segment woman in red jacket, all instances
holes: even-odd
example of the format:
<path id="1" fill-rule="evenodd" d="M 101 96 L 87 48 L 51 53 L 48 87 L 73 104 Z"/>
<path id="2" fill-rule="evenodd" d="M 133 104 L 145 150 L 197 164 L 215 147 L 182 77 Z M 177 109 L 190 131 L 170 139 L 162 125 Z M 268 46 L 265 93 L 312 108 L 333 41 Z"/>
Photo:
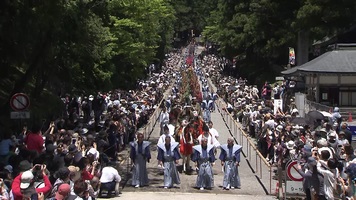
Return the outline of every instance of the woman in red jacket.
<path id="1" fill-rule="evenodd" d="M 20 174 L 13 180 L 12 187 L 12 191 L 14 198 L 14 200 L 21 200 L 25 197 L 26 197 L 28 193 L 32 194 L 37 193 L 36 196 L 38 193 L 42 193 L 45 195 L 51 190 L 52 186 L 47 175 L 45 174 L 46 166 L 47 165 L 35 165 L 32 169 L 24 172 Z M 33 174 L 34 171 L 38 170 L 41 174 L 42 172 L 44 184 L 45 186 L 41 188 L 35 188 L 33 184 L 34 184 L 35 178 Z"/>

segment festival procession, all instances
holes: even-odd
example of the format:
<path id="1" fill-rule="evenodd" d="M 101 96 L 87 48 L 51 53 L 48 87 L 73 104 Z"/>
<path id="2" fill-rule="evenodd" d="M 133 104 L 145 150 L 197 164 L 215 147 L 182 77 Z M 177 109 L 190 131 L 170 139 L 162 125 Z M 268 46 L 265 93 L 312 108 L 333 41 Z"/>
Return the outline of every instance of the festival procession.
<path id="1" fill-rule="evenodd" d="M 270 200 L 274 199 L 305 200 L 356 200 L 356 79 L 356 1 L 252 1 L 202 0 L 187 1 L 153 0 L 117 0 L 25 1 L 11 0 L 0 3 L 0 152 L 0 200 L 38 200 L 153 199 L 157 200 L 238 199 Z"/>
<path id="2" fill-rule="evenodd" d="M 251 193 L 265 193 L 265 198 L 270 197 L 282 190 L 279 170 L 287 172 L 291 162 L 296 161 L 295 169 L 301 178 L 302 198 L 311 199 L 316 196 L 320 199 L 336 199 L 352 189 L 352 183 L 347 182 L 355 174 L 353 156 L 351 133 L 339 112 L 339 108 L 335 107 L 327 122 L 327 117 L 310 116 L 316 126 L 296 119 L 300 118 L 293 99 L 291 99 L 290 109 L 283 112 L 279 107 L 275 114 L 269 105 L 271 96 L 278 100 L 288 85 L 279 85 L 277 90 L 266 83 L 260 93 L 256 86 L 251 86 L 244 80 L 220 75 L 218 66 L 222 66 L 223 60 L 212 55 L 202 56 L 197 49 L 205 49 L 192 44 L 179 53 L 171 54 L 167 60 L 165 71 L 155 74 L 148 80 L 140 82 L 141 90 L 125 93 L 121 91 L 100 94 L 93 99 L 91 95 L 78 104 L 74 97 L 67 105 L 68 121 L 51 122 L 44 133 L 37 123 L 29 129 L 24 125 L 22 134 L 16 136 L 7 133 L 0 144 L 3 156 L 2 199 L 13 199 L 32 198 L 37 195 L 45 199 L 87 199 L 125 197 L 124 191 L 179 191 L 184 188 L 194 192 L 205 191 L 221 194 L 225 191 L 234 194 L 243 194 L 254 188 Z M 274 174 L 269 183 L 276 190 L 274 194 L 261 190 L 261 184 L 254 184 L 243 146 L 238 143 L 238 136 L 234 135 L 223 120 L 223 115 L 229 115 L 235 121 L 254 143 L 256 150 L 269 165 Z M 155 109 L 160 109 L 153 128 L 149 134 L 142 130 Z M 85 106 L 90 102 L 92 108 L 87 117 Z M 101 106 L 95 108 L 96 100 L 101 99 Z M 268 182 L 261 177 L 262 185 L 268 186 Z M 218 102 L 227 102 L 222 106 Z"/>

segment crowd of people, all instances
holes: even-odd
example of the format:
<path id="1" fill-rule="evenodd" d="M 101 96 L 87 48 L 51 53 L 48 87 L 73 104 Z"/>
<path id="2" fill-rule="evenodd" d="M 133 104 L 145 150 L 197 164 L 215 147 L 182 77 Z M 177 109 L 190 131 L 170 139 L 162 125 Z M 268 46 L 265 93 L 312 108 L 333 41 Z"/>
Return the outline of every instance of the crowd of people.
<path id="1" fill-rule="evenodd" d="M 153 111 L 159 106 L 163 107 L 159 120 L 161 128 L 161 136 L 157 142 L 159 166 L 164 169 L 164 188 L 171 188 L 180 181 L 176 166 L 179 160 L 183 159 L 183 171 L 189 173 L 193 170 L 197 172 L 196 188 L 203 190 L 212 188 L 214 184 L 212 168 L 216 160 L 216 149 L 220 148 L 220 159 L 224 176 L 223 189 L 241 188 L 238 172 L 241 145 L 234 144 L 234 138 L 229 138 L 224 145 L 218 142 L 219 133 L 213 127 L 209 114 L 215 110 L 214 101 L 220 96 L 227 104 L 226 111 L 242 124 L 249 135 L 254 138 L 261 153 L 270 164 L 283 168 L 292 160 L 297 160 L 299 173 L 304 177 L 303 186 L 307 199 L 328 199 L 343 198 L 356 199 L 355 181 L 356 177 L 356 165 L 355 154 L 351 144 L 351 133 L 339 112 L 339 108 L 335 107 L 329 117 L 310 116 L 310 121 L 297 121 L 300 117 L 293 98 L 285 109 L 280 108 L 274 111 L 273 99 L 280 99 L 290 83 L 284 82 L 271 86 L 268 82 L 260 89 L 254 85 L 249 85 L 246 79 L 225 76 L 221 73 L 227 61 L 214 55 L 191 58 L 191 50 L 182 54 L 171 54 L 161 73 L 151 73 L 150 79 L 138 82 L 138 89 L 129 91 L 117 90 L 84 97 L 66 97 L 62 99 L 64 104 L 63 115 L 61 119 L 50 121 L 47 130 L 42 130 L 46 123 L 33 124 L 29 131 L 25 125 L 21 133 L 14 133 L 9 130 L 3 131 L 0 143 L 0 190 L 2 199 L 94 199 L 104 194 L 118 196 L 121 178 L 117 169 L 117 153 L 129 144 L 132 163 L 132 186 L 138 188 L 149 184 L 146 164 L 151 160 L 150 141 L 144 141 L 143 134 L 136 130 L 145 125 Z M 194 94 L 182 98 L 182 77 L 179 71 L 191 69 L 199 77 L 202 93 L 200 103 Z M 176 80 L 170 95 L 161 106 L 159 103 L 172 80 Z M 213 93 L 205 77 L 209 77 L 218 89 L 217 93 Z M 179 64 L 182 59 L 190 60 L 186 65 Z M 190 160 L 194 162 L 195 168 L 190 168 Z"/>
<path id="2" fill-rule="evenodd" d="M 195 94 L 191 91 L 189 98 L 180 98 L 180 94 L 176 93 L 187 87 L 183 84 L 188 84 L 182 78 L 180 73 L 177 74 L 177 80 L 173 87 L 172 94 L 162 110 L 159 120 L 161 131 L 157 142 L 158 152 L 157 158 L 159 167 L 163 169 L 164 175 L 163 188 L 168 189 L 173 187 L 181 183 L 179 174 L 177 168 L 178 163 L 182 158 L 182 172 L 190 175 L 195 171 L 197 175 L 195 187 L 200 190 L 211 189 L 214 187 L 214 178 L 213 167 L 218 157 L 221 162 L 222 170 L 224 175 L 223 182 L 223 189 L 228 190 L 237 188 L 241 188 L 241 184 L 238 171 L 238 167 L 240 162 L 240 152 L 242 147 L 234 143 L 234 139 L 229 137 L 224 145 L 218 141 L 219 135 L 218 131 L 213 127 L 213 122 L 208 119 L 205 113 L 214 111 L 214 103 L 206 104 L 210 101 L 214 101 L 215 94 L 210 91 L 207 85 L 207 81 L 201 67 L 202 62 L 194 59 L 189 59 L 190 64 L 181 64 L 182 71 L 194 71 L 194 76 L 199 77 L 201 87 L 202 99 L 200 102 L 196 99 L 201 94 Z M 137 140 L 131 143 L 130 157 L 132 161 L 132 173 L 133 175 L 131 185 L 136 188 L 143 187 L 149 185 L 147 164 L 152 158 L 150 150 L 151 142 L 144 140 L 142 133 L 138 133 Z M 217 158 L 217 149 L 220 148 L 220 154 Z M 194 162 L 194 167 L 190 167 L 190 161 Z M 196 78 L 190 77 L 192 80 Z"/>
<path id="3" fill-rule="evenodd" d="M 118 170 L 118 152 L 124 149 L 128 144 L 136 139 L 135 133 L 146 124 L 154 110 L 159 107 L 164 95 L 176 73 L 176 68 L 186 52 L 168 54 L 161 72 L 151 72 L 148 80 L 140 80 L 136 90 L 117 90 L 106 92 L 99 92 L 95 95 L 79 96 L 66 95 L 62 100 L 64 105 L 61 119 L 50 119 L 29 125 L 25 125 L 20 133 L 1 127 L 0 150 L 0 193 L 2 200 L 19 199 L 69 199 L 86 200 L 95 199 L 101 196 L 118 196 L 121 192 L 119 188 L 121 179 Z"/>
<path id="4" fill-rule="evenodd" d="M 224 100 L 227 104 L 226 110 L 238 121 L 242 123 L 244 130 L 248 133 L 250 137 L 255 138 L 256 144 L 258 148 L 267 161 L 273 166 L 280 167 L 284 170 L 286 165 L 293 160 L 297 160 L 299 164 L 299 172 L 304 177 L 303 186 L 307 199 L 333 199 L 338 198 L 347 199 L 356 199 L 355 179 L 356 177 L 356 166 L 355 153 L 352 147 L 352 134 L 348 127 L 348 123 L 344 122 L 339 112 L 339 108 L 335 107 L 330 113 L 315 111 L 305 120 L 300 117 L 298 108 L 296 107 L 294 97 L 290 98 L 287 105 L 284 109 L 280 108 L 274 110 L 273 99 L 282 99 L 287 87 L 288 89 L 291 83 L 286 81 L 272 85 L 267 82 L 260 89 L 253 85 L 249 85 L 244 79 L 225 76 L 220 72 L 224 64 L 224 60 L 213 55 L 208 55 L 203 58 L 206 62 L 205 69 L 211 76 L 212 81 L 218 88 L 218 93 Z"/>

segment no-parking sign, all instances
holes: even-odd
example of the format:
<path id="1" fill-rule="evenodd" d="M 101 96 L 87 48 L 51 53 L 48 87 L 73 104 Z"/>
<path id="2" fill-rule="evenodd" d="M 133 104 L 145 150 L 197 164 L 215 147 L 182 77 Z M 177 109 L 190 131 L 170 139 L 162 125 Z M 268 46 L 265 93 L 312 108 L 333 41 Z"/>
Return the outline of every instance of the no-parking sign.
<path id="1" fill-rule="evenodd" d="M 303 179 L 303 177 L 299 173 L 297 168 L 298 162 L 296 161 L 291 161 L 287 166 L 287 174 L 288 178 L 289 178 L 293 181 L 302 181 Z"/>
<path id="2" fill-rule="evenodd" d="M 29 97 L 25 94 L 21 93 L 17 93 L 13 95 L 10 100 L 10 105 L 13 110 L 18 111 L 22 111 L 26 110 L 30 106 L 30 102 Z"/>

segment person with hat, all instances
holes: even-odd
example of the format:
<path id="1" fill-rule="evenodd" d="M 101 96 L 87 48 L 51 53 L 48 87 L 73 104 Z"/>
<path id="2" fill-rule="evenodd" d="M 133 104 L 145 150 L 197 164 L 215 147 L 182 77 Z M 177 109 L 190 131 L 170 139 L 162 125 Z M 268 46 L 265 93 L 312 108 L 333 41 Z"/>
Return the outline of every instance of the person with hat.
<path id="1" fill-rule="evenodd" d="M 338 135 L 339 136 L 338 145 L 346 146 L 344 145 L 349 144 L 349 142 L 346 138 L 346 135 L 344 131 L 340 131 Z"/>
<path id="2" fill-rule="evenodd" d="M 56 172 L 55 177 L 57 177 L 57 178 L 54 184 L 50 194 L 49 193 L 48 197 L 54 197 L 58 191 L 60 186 L 63 184 L 75 185 L 73 184 L 75 183 L 70 180 L 70 170 L 66 167 L 62 167 Z"/>
<path id="3" fill-rule="evenodd" d="M 195 162 L 195 167 L 198 173 L 196 184 L 196 187 L 200 189 L 201 190 L 207 189 L 211 189 L 214 185 L 214 181 L 212 167 L 216 159 L 214 153 L 214 146 L 208 143 L 208 139 L 204 137 L 203 137 L 200 145 L 196 145 L 193 147 L 194 151 L 192 157 L 192 161 Z"/>
<path id="4" fill-rule="evenodd" d="M 352 132 L 349 130 L 348 125 L 347 123 L 342 123 L 341 126 L 340 132 L 342 131 L 345 133 L 345 137 L 348 141 L 350 145 L 352 141 Z"/>
<path id="5" fill-rule="evenodd" d="M 223 188 L 227 190 L 236 188 L 240 189 L 241 187 L 240 177 L 239 176 L 238 169 L 240 161 L 240 152 L 242 148 L 242 146 L 235 144 L 234 143 L 234 139 L 231 137 L 229 137 L 226 144 L 221 145 L 221 152 L 219 158 L 221 160 L 221 164 L 223 168 L 224 175 L 223 184 Z"/>
<path id="6" fill-rule="evenodd" d="M 40 165 L 36 164 L 31 170 L 28 170 L 20 174 L 16 177 L 15 178 L 12 184 L 12 192 L 14 196 L 14 200 L 22 200 L 23 196 L 28 197 L 36 193 L 41 193 L 45 194 L 49 192 L 50 191 L 52 186 L 47 175 L 45 174 L 46 166 L 44 165 Z M 43 179 L 44 183 L 44 187 L 39 188 L 35 188 L 34 186 L 35 178 L 33 172 L 36 171 L 40 171 L 42 174 Z"/>
<path id="7" fill-rule="evenodd" d="M 179 153 L 178 151 L 178 147 L 179 143 L 177 142 L 171 142 L 171 137 L 167 136 L 165 138 L 165 143 L 163 144 L 161 143 L 157 145 L 158 147 L 158 155 L 157 157 L 159 165 L 163 167 L 164 169 L 164 187 L 165 189 L 173 187 L 174 184 L 180 184 L 180 180 L 176 166 L 176 164 L 178 164 L 180 158 L 181 158 Z"/>
<path id="8" fill-rule="evenodd" d="M 68 156 L 69 154 L 72 158 L 72 162 L 75 164 L 77 164 L 80 160 L 83 157 L 81 152 L 80 152 L 75 144 L 70 144 L 68 147 Z"/>
<path id="9" fill-rule="evenodd" d="M 147 186 L 148 184 L 148 177 L 147 172 L 146 163 L 150 161 L 151 157 L 150 148 L 150 142 L 148 141 L 144 141 L 144 138 L 143 133 L 138 133 L 137 136 L 137 141 L 131 142 L 130 143 L 130 157 L 132 164 L 133 162 L 132 172 L 133 176 L 132 177 L 132 185 L 137 188 L 141 186 Z"/>
<path id="10" fill-rule="evenodd" d="M 323 175 L 317 171 L 317 161 L 314 156 L 309 156 L 311 157 L 308 157 L 306 165 L 304 165 L 304 169 L 300 164 L 297 164 L 297 169 L 299 174 L 304 178 L 303 181 L 303 188 L 306 195 L 306 200 L 311 200 L 312 196 L 323 197 L 324 197 L 320 199 L 325 199 L 325 196 L 323 183 L 324 179 Z"/>

